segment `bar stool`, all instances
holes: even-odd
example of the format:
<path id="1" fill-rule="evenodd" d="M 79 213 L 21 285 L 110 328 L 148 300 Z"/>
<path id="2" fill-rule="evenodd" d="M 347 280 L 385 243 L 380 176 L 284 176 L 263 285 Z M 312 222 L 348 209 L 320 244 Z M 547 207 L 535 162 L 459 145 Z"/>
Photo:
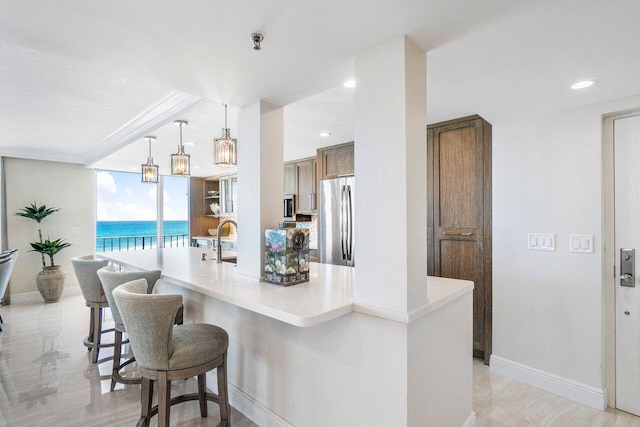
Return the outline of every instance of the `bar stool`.
<path id="1" fill-rule="evenodd" d="M 124 384 L 141 384 L 141 378 L 125 378 L 119 373 L 123 368 L 135 361 L 135 357 L 129 358 L 121 364 L 121 350 L 123 342 L 122 338 L 123 333 L 127 332 L 123 321 L 113 297 L 113 290 L 125 283 L 139 279 L 145 279 L 148 285 L 146 293 L 151 294 L 157 281 L 161 278 L 161 270 L 141 271 L 117 271 L 111 266 L 106 266 L 97 271 L 105 295 L 110 307 L 115 324 L 114 354 L 111 381 L 110 391 L 114 391 L 116 382 Z M 175 318 L 175 324 L 183 324 L 183 307 L 181 306 Z"/>
<path id="2" fill-rule="evenodd" d="M 19 251 L 16 249 L 9 249 L 0 253 L 0 265 L 2 265 L 0 276 L 0 302 L 4 300 L 5 294 L 7 290 L 10 279 L 16 262 L 19 254 Z M 0 324 L 5 322 L 0 314 Z M 8 264 L 4 265 L 6 261 Z M 2 329 L 0 326 L 0 332 Z"/>
<path id="3" fill-rule="evenodd" d="M 141 418 L 138 425 L 148 425 L 152 416 L 158 413 L 158 426 L 169 426 L 170 412 L 171 405 L 191 400 L 199 400 L 201 416 L 208 417 L 207 400 L 219 403 L 221 418 L 220 426 L 229 426 L 230 407 L 228 401 L 226 366 L 228 335 L 224 330 L 216 326 L 207 324 L 192 324 L 172 326 L 175 316 L 182 303 L 182 296 L 178 294 L 147 294 L 147 284 L 144 278 L 123 284 L 113 291 L 113 295 L 129 335 L 130 342 L 142 377 L 141 408 Z M 171 398 L 171 381 L 198 375 L 198 392 Z M 218 386 L 218 395 L 206 392 L 206 372 L 217 368 Z M 153 381 L 158 381 L 158 405 L 152 408 L 153 388 Z"/>
<path id="4" fill-rule="evenodd" d="M 83 339 L 83 343 L 91 352 L 91 359 L 92 363 L 97 363 L 100 348 L 111 347 L 115 344 L 101 344 L 101 335 L 112 331 L 115 329 L 102 330 L 102 322 L 103 308 L 109 307 L 100 280 L 97 275 L 97 271 L 108 264 L 108 261 L 97 259 L 92 255 L 71 258 L 71 263 L 87 305 L 91 310 L 89 331 L 89 335 Z"/>

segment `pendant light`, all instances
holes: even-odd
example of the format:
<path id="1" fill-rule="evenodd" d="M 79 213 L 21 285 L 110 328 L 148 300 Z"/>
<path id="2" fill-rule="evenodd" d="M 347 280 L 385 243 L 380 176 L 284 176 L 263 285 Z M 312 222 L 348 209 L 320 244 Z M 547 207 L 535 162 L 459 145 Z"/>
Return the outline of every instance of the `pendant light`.
<path id="1" fill-rule="evenodd" d="M 158 183 L 158 176 L 159 166 L 153 163 L 153 159 L 151 153 L 151 143 L 157 139 L 153 136 L 147 136 L 144 138 L 148 140 L 149 148 L 149 155 L 147 159 L 147 163 L 141 165 L 141 183 Z"/>
<path id="2" fill-rule="evenodd" d="M 188 125 L 188 122 L 184 120 L 176 120 L 172 123 L 180 127 L 180 143 L 178 147 L 178 152 L 171 155 L 171 175 L 178 176 L 190 176 L 190 155 L 185 153 L 183 144 L 182 139 L 182 127 Z"/>
<path id="3" fill-rule="evenodd" d="M 215 165 L 223 167 L 229 167 L 237 165 L 237 139 L 232 139 L 230 136 L 230 130 L 227 126 L 227 105 L 224 103 L 225 111 L 225 126 L 223 129 L 223 134 L 221 138 L 216 138 L 214 141 L 214 161 Z"/>

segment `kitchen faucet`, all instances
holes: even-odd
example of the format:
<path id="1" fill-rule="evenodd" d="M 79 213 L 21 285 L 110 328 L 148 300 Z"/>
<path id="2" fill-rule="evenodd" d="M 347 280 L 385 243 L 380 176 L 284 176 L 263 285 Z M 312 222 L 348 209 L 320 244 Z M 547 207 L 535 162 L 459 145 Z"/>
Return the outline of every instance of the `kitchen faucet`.
<path id="1" fill-rule="evenodd" d="M 226 219 L 221 220 L 217 228 L 217 234 L 216 238 L 217 246 L 216 248 L 217 252 L 217 263 L 221 263 L 223 262 L 222 258 L 221 237 L 221 232 L 222 228 L 225 224 L 229 223 L 233 224 L 236 228 L 236 232 L 237 230 L 237 223 L 234 219 L 228 218 L 224 218 Z"/>

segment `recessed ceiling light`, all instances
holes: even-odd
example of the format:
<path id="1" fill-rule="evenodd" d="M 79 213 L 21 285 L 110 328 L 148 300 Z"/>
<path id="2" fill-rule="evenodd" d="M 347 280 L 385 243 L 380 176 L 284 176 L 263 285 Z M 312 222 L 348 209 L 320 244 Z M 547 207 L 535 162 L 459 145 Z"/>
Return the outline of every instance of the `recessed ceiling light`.
<path id="1" fill-rule="evenodd" d="M 331 133 L 324 131 L 325 132 L 321 132 L 320 135 L 322 137 L 327 137 L 331 135 Z"/>
<path id="2" fill-rule="evenodd" d="M 139 167 L 129 167 L 129 170 L 138 171 L 139 169 Z"/>
<path id="3" fill-rule="evenodd" d="M 343 83 L 344 88 L 345 87 L 348 88 L 352 88 L 356 87 L 356 81 L 354 80 L 349 80 Z"/>
<path id="4" fill-rule="evenodd" d="M 184 145 L 193 146 L 197 145 L 197 143 L 195 142 L 185 142 Z"/>
<path id="5" fill-rule="evenodd" d="M 194 169 L 199 169 L 202 167 L 198 166 L 194 166 Z"/>
<path id="6" fill-rule="evenodd" d="M 598 81 L 594 79 L 589 79 L 587 80 L 579 81 L 575 83 L 571 86 L 571 89 L 578 90 L 576 89 L 581 89 L 589 87 L 597 83 Z"/>

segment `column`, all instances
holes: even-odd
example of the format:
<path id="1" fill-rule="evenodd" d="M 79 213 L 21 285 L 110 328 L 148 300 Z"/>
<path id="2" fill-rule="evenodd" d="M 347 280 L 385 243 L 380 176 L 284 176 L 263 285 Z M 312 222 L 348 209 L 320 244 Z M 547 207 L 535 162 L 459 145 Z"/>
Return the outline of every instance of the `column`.
<path id="1" fill-rule="evenodd" d="M 264 229 L 276 227 L 282 216 L 283 180 L 283 107 L 261 100 L 243 107 L 239 112 L 238 129 L 238 211 L 237 217 L 238 227 L 238 262 L 235 273 L 255 278 L 263 278 L 264 264 Z"/>
<path id="2" fill-rule="evenodd" d="M 426 53 L 405 36 L 393 40 L 359 55 L 355 62 L 357 85 L 355 97 L 355 166 L 357 185 L 355 223 L 355 234 L 357 242 L 355 300 L 358 304 L 395 312 L 406 313 L 427 303 L 426 284 L 426 243 L 427 229 L 426 208 L 427 204 L 426 175 Z"/>

